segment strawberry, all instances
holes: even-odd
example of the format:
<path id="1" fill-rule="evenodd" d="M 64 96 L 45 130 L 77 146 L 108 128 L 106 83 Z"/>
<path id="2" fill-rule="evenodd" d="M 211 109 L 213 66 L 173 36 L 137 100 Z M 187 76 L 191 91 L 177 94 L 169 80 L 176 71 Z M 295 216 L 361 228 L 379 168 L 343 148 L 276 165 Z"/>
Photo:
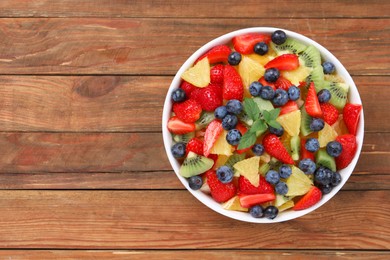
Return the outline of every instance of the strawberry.
<path id="1" fill-rule="evenodd" d="M 251 184 L 249 180 L 243 176 L 240 176 L 238 180 L 238 185 L 240 193 L 245 194 L 256 194 L 273 193 L 274 191 L 273 186 L 267 182 L 263 176 L 260 176 L 260 180 L 259 185 L 257 187 Z"/>
<path id="2" fill-rule="evenodd" d="M 267 134 L 263 139 L 263 145 L 265 149 L 266 152 L 280 161 L 287 164 L 294 164 L 294 161 L 291 156 L 286 149 L 283 144 L 278 137 L 274 134 Z"/>
<path id="3" fill-rule="evenodd" d="M 235 69 L 235 68 L 230 65 L 226 65 L 224 69 L 224 73 L 223 92 L 223 99 L 227 100 L 236 99 L 242 101 L 244 92 L 243 84 L 240 76 L 236 70 Z"/>
<path id="4" fill-rule="evenodd" d="M 289 70 L 294 70 L 299 67 L 299 63 L 298 56 L 294 54 L 283 54 L 279 56 L 278 56 L 267 63 L 264 67 L 265 69 L 272 68 L 276 68 L 280 70 L 286 70 L 291 71 Z"/>
<path id="5" fill-rule="evenodd" d="M 208 157 L 211 149 L 214 144 L 223 130 L 221 121 L 217 120 L 214 120 L 207 126 L 204 137 L 204 141 L 203 152 L 204 156 Z"/>
<path id="6" fill-rule="evenodd" d="M 348 166 L 354 157 L 356 153 L 357 147 L 356 137 L 354 135 L 350 134 L 343 134 L 345 135 L 337 136 L 336 141 L 340 142 L 341 146 L 342 146 L 342 150 L 341 154 L 337 157 L 335 158 L 336 164 L 338 170 L 342 169 Z"/>
<path id="7" fill-rule="evenodd" d="M 333 125 L 338 119 L 339 114 L 338 111 L 332 104 L 328 103 L 321 103 L 320 106 L 323 114 L 323 118 L 326 123 L 330 125 Z"/>
<path id="8" fill-rule="evenodd" d="M 362 105 L 358 104 L 355 104 L 347 103 L 343 109 L 343 119 L 347 127 L 350 134 L 356 135 L 357 126 L 359 121 L 360 116 L 360 112 L 362 109 Z"/>
<path id="9" fill-rule="evenodd" d="M 248 33 L 248 34 L 237 36 L 232 39 L 233 46 L 235 50 L 243 54 L 249 54 L 254 52 L 254 47 L 257 43 L 262 42 L 269 43 L 271 39 L 270 35 L 266 35 L 258 33 Z"/>
<path id="10" fill-rule="evenodd" d="M 242 136 L 249 130 L 247 128 L 243 123 L 239 122 L 236 127 L 237 130 L 239 130 Z M 235 148 L 236 148 L 236 152 L 237 154 L 241 154 L 246 152 L 252 149 L 252 146 L 242 149 L 239 149 L 238 151 L 237 146 L 239 145 L 236 145 Z"/>
<path id="11" fill-rule="evenodd" d="M 223 85 L 224 77 L 224 66 L 223 64 L 219 64 L 214 66 L 210 69 L 210 81 L 211 83 L 216 85 L 221 86 Z"/>
<path id="12" fill-rule="evenodd" d="M 192 123 L 198 120 L 200 117 L 202 110 L 202 108 L 200 104 L 196 101 L 192 99 L 189 99 L 183 102 L 173 104 L 173 110 L 177 117 L 183 121 L 187 123 Z"/>
<path id="13" fill-rule="evenodd" d="M 295 111 L 299 109 L 297 103 L 294 101 L 291 100 L 289 101 L 283 106 L 281 108 L 279 116 Z"/>
<path id="14" fill-rule="evenodd" d="M 172 116 L 168 121 L 167 126 L 169 131 L 174 134 L 186 134 L 195 131 L 195 124 L 193 123 L 186 123 L 180 120 L 177 116 Z"/>
<path id="15" fill-rule="evenodd" d="M 220 86 L 209 84 L 207 87 L 203 88 L 198 88 L 195 90 L 190 94 L 190 98 L 195 100 L 200 104 L 202 109 L 208 111 L 213 111 L 218 107 L 222 105 L 222 91 Z"/>
<path id="16" fill-rule="evenodd" d="M 305 147 L 306 141 L 305 139 L 301 139 L 300 154 L 301 160 L 306 159 L 312 159 L 310 160 L 315 161 L 314 153 L 307 151 Z"/>
<path id="17" fill-rule="evenodd" d="M 293 85 L 289 80 L 285 78 L 281 75 L 274 84 L 276 88 L 276 89 L 280 88 L 286 91 L 288 91 L 289 88 Z"/>
<path id="18" fill-rule="evenodd" d="M 212 48 L 207 52 L 198 58 L 195 63 L 196 63 L 206 57 L 208 58 L 210 64 L 212 64 L 222 62 L 227 63 L 229 54 L 231 53 L 231 50 L 228 46 L 224 45 L 218 45 Z"/>
<path id="19" fill-rule="evenodd" d="M 313 186 L 304 196 L 297 201 L 293 208 L 293 210 L 303 210 L 308 208 L 314 205 L 320 201 L 322 197 L 322 193 L 320 189 L 315 186 Z"/>
<path id="20" fill-rule="evenodd" d="M 239 199 L 241 206 L 245 208 L 249 208 L 252 206 L 257 205 L 263 203 L 272 201 L 276 199 L 276 197 L 274 193 L 266 193 L 264 194 L 257 194 L 243 195 L 239 195 Z"/>
<path id="21" fill-rule="evenodd" d="M 316 92 L 314 84 L 314 82 L 311 82 L 308 91 L 306 99 L 305 106 L 306 111 L 310 116 L 315 117 L 322 117 L 322 113 L 321 109 Z"/>
<path id="22" fill-rule="evenodd" d="M 186 154 L 187 154 L 191 151 L 199 155 L 203 155 L 203 141 L 195 137 L 191 139 L 190 139 L 187 145 L 186 146 Z"/>
<path id="23" fill-rule="evenodd" d="M 236 188 L 232 182 L 230 183 L 225 184 L 220 181 L 217 177 L 216 172 L 215 170 L 210 170 L 206 172 L 207 183 L 210 189 L 211 195 L 215 201 L 220 202 L 220 203 L 225 202 L 231 198 L 236 195 Z"/>
<path id="24" fill-rule="evenodd" d="M 185 92 L 187 97 L 189 97 L 192 92 L 196 89 L 198 89 L 197 87 L 183 80 L 180 86 L 180 88 L 182 88 Z"/>

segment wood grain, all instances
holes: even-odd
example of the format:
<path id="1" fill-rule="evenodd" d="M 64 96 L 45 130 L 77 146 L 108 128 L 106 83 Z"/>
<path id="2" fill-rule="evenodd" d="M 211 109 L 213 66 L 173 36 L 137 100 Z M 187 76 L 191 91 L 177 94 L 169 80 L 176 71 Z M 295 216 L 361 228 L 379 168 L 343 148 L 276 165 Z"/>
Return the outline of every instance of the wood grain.
<path id="1" fill-rule="evenodd" d="M 274 26 L 296 31 L 311 38 L 326 47 L 344 64 L 352 75 L 390 75 L 390 39 L 382 36 L 390 33 L 390 19 L 276 19 L 272 18 L 246 19 L 189 19 L 179 18 L 175 19 L 127 18 L 110 19 L 105 18 L 37 18 L 33 19 L 25 18 L 5 18 L 0 20 L 0 70 L 2 74 L 104 74 L 153 75 L 174 74 L 188 57 L 201 46 L 214 38 L 231 31 L 243 28 L 259 26 Z"/>
<path id="2" fill-rule="evenodd" d="M 318 210 L 301 218 L 288 222 L 272 225 L 251 224 L 232 220 L 214 212 L 202 204 L 186 191 L 14 191 L 0 191 L 0 225 L 0 244 L 2 248 L 81 249 L 198 249 L 284 249 L 288 248 L 301 249 L 347 249 L 390 250 L 389 220 L 390 204 L 385 202 L 390 195 L 390 191 L 375 191 L 341 192 Z"/>

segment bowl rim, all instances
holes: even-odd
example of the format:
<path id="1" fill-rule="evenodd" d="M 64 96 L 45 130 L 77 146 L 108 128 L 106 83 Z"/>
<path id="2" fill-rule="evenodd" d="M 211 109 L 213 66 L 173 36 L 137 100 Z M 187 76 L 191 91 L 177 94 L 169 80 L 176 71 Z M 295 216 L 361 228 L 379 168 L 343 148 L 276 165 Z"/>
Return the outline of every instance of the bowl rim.
<path id="1" fill-rule="evenodd" d="M 323 46 L 311 39 L 301 34 L 286 29 L 273 27 L 252 27 L 248 28 L 236 30 L 220 36 L 210 41 L 202 46 L 187 59 L 176 73 L 169 87 L 164 103 L 162 118 L 162 134 L 166 154 L 173 169 L 176 175 L 181 182 L 192 195 L 209 208 L 227 217 L 237 220 L 253 223 L 276 223 L 290 220 L 301 217 L 317 209 L 333 198 L 344 185 L 352 173 L 360 156 L 364 137 L 364 113 L 362 108 L 356 136 L 358 145 L 355 157 L 347 167 L 339 171 L 342 176 L 342 182 L 329 193 L 323 196 L 320 202 L 313 206 L 307 209 L 299 211 L 285 211 L 280 213 L 276 218 L 272 220 L 264 218 L 252 218 L 249 213 L 245 212 L 233 211 L 224 209 L 221 204 L 215 201 L 208 195 L 199 190 L 195 191 L 190 188 L 186 179 L 179 174 L 179 163 L 172 155 L 170 149 L 173 143 L 171 135 L 167 128 L 167 123 L 170 116 L 172 107 L 171 94 L 174 89 L 180 86 L 182 73 L 194 64 L 196 59 L 214 46 L 221 44 L 225 44 L 231 41 L 234 36 L 250 33 L 267 33 L 271 34 L 276 30 L 282 30 L 290 37 L 298 40 L 307 45 L 313 45 L 320 51 L 321 57 L 325 60 L 331 61 L 335 66 L 339 76 L 350 86 L 348 98 L 350 102 L 360 104 L 362 103 L 358 90 L 352 78 L 346 69 L 334 55 Z"/>

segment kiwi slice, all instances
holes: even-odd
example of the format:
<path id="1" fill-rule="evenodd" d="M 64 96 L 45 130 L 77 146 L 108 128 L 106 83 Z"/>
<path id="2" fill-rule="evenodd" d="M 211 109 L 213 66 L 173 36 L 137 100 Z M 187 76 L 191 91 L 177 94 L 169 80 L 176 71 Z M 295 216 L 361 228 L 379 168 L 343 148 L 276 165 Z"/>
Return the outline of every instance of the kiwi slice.
<path id="1" fill-rule="evenodd" d="M 182 142 L 187 144 L 189 141 L 190 140 L 195 136 L 195 132 L 191 132 L 186 134 L 180 135 L 173 135 L 173 141 L 176 143 Z"/>
<path id="2" fill-rule="evenodd" d="M 197 154 L 193 152 L 189 152 L 187 156 L 181 166 L 179 172 L 181 176 L 188 178 L 197 175 L 201 174 L 212 168 L 214 161 L 211 159 Z"/>
<path id="3" fill-rule="evenodd" d="M 270 165 L 268 163 L 264 163 L 266 164 L 262 164 L 259 168 L 259 171 L 261 175 L 265 176 L 265 175 L 270 169 Z"/>
<path id="4" fill-rule="evenodd" d="M 286 52 L 287 51 L 291 53 L 297 54 L 300 53 L 306 49 L 307 47 L 306 45 L 296 40 L 291 38 L 287 38 L 285 42 L 283 44 L 279 45 L 277 45 L 273 43 L 271 43 L 271 49 L 272 47 L 274 51 L 279 54 L 282 52 Z"/>
<path id="5" fill-rule="evenodd" d="M 249 127 L 253 124 L 253 120 L 243 111 L 237 116 L 238 118 L 238 119 L 248 127 Z"/>
<path id="6" fill-rule="evenodd" d="M 205 128 L 209 123 L 215 119 L 214 113 L 212 112 L 208 112 L 204 111 L 201 115 L 199 119 L 195 122 L 196 130 L 199 130 Z"/>
<path id="7" fill-rule="evenodd" d="M 315 86 L 316 92 L 318 92 L 322 89 L 323 89 L 324 82 L 324 78 L 323 67 L 322 66 L 318 66 L 314 68 L 313 69 L 309 75 L 306 80 L 307 84 L 307 89 L 310 85 L 310 82 L 313 81 Z"/>
<path id="8" fill-rule="evenodd" d="M 321 58 L 320 53 L 317 48 L 312 45 L 309 45 L 300 55 L 301 58 L 304 62 L 305 66 L 314 68 L 321 65 Z"/>
<path id="9" fill-rule="evenodd" d="M 295 136 L 291 137 L 290 141 L 291 153 L 292 159 L 296 161 L 297 160 L 299 160 L 300 152 L 300 138 L 298 134 L 297 136 Z"/>
<path id="10" fill-rule="evenodd" d="M 245 159 L 245 154 L 234 154 L 230 156 L 229 157 L 227 161 L 226 161 L 225 165 L 231 167 L 233 170 L 233 165 L 238 162 L 244 159 Z"/>
<path id="11" fill-rule="evenodd" d="M 329 90 L 331 94 L 331 98 L 329 102 L 333 105 L 338 109 L 341 110 L 345 105 L 347 101 L 347 96 L 349 88 L 348 84 L 336 82 L 324 81 L 323 88 L 327 89 Z"/>
<path id="12" fill-rule="evenodd" d="M 316 154 L 316 160 L 317 166 L 323 166 L 333 171 L 336 171 L 336 168 L 335 159 L 329 155 L 326 151 L 327 150 L 320 149 Z"/>
<path id="13" fill-rule="evenodd" d="M 310 128 L 310 124 L 312 120 L 312 117 L 309 115 L 307 113 L 304 106 L 302 106 L 301 111 L 301 120 L 300 131 L 304 137 L 312 133 L 313 132 Z"/>
<path id="14" fill-rule="evenodd" d="M 261 112 L 265 110 L 270 111 L 274 109 L 274 108 L 271 102 L 271 101 L 263 99 L 259 97 L 258 97 L 253 98 L 253 99 L 257 105 L 260 111 L 260 118 L 263 118 L 263 113 Z"/>

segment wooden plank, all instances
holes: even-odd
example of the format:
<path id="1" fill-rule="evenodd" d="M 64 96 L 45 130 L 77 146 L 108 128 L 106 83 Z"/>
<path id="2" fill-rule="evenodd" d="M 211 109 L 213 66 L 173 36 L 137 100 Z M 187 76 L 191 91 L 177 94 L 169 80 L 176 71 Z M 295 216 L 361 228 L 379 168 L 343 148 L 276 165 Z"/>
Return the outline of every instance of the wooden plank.
<path id="1" fill-rule="evenodd" d="M 212 211 L 194 198 L 187 191 L 24 191 L 0 191 L 0 246 L 6 249 L 17 248 L 100 249 L 167 249 L 171 248 L 182 249 L 260 249 L 351 249 L 384 250 L 390 249 L 390 224 L 388 220 L 390 212 L 390 204 L 385 202 L 390 195 L 390 191 L 374 191 L 342 192 L 316 211 L 304 217 L 291 221 L 274 225 L 253 224 L 232 220 Z M 364 207 L 366 200 L 371 206 Z"/>
<path id="2" fill-rule="evenodd" d="M 17 19 L 5 18 L 0 20 L 0 30 L 3 34 L 0 38 L 0 70 L 2 74 L 108 74 L 151 75 L 174 74 L 185 60 L 196 50 L 205 43 L 223 34 L 242 28 L 271 25 L 299 32 L 317 41 L 334 53 L 347 68 L 351 74 L 380 75 L 388 75 L 390 71 L 390 39 L 382 36 L 390 33 L 390 19 L 277 19 L 273 18 L 249 19 L 197 19 L 143 18 L 129 19 L 77 18 L 58 18 L 54 19 L 34 18 L 23 18 Z"/>
<path id="3" fill-rule="evenodd" d="M 390 9 L 388 1 L 383 0 L 369 1 L 328 1 L 325 3 L 321 3 L 310 1 L 288 2 L 281 0 L 274 0 L 271 5 L 261 5 L 257 1 L 253 0 L 237 3 L 236 1 L 222 0 L 211 1 L 201 0 L 196 2 L 187 0 L 181 1 L 151 1 L 128 0 L 120 1 L 98 0 L 85 0 L 81 2 L 74 0 L 53 1 L 47 0 L 31 1 L 13 0 L 5 0 L 0 2 L 0 16 L 5 17 L 193 17 L 216 18 L 231 17 L 235 18 L 256 17 L 279 18 L 300 18 L 311 17 L 316 18 L 339 17 L 389 17 Z M 221 6 L 226 7 L 221 11 Z"/>

